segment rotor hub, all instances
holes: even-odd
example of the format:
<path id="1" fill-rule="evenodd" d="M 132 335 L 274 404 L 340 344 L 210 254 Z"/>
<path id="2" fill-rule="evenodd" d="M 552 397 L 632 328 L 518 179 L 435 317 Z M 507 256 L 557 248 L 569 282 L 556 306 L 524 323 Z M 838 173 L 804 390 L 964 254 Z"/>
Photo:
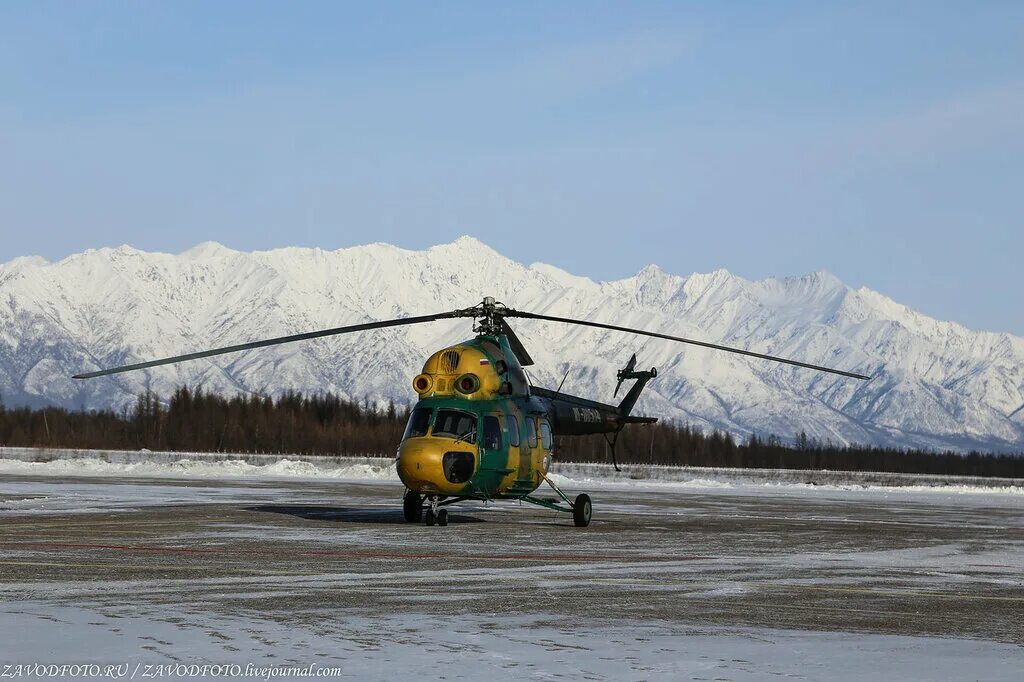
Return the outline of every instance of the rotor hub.
<path id="1" fill-rule="evenodd" d="M 483 299 L 480 305 L 461 311 L 465 316 L 474 318 L 474 324 L 473 331 L 478 334 L 496 336 L 503 332 L 502 320 L 508 312 L 508 308 L 502 303 L 497 301 L 492 297 L 488 296 Z"/>

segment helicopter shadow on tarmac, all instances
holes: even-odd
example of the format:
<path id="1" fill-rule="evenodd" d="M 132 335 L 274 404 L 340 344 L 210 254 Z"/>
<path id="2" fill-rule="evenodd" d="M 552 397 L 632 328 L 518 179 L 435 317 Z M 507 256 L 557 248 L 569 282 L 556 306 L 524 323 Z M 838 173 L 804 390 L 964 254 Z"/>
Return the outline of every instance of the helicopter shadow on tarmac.
<path id="1" fill-rule="evenodd" d="M 403 525 L 417 525 L 406 522 L 401 509 L 383 509 L 352 507 L 340 507 L 316 505 L 259 505 L 244 508 L 244 511 L 280 514 L 313 521 L 324 521 L 340 523 Z M 481 523 L 483 519 L 463 513 L 453 512 L 450 517 L 449 523 Z"/>

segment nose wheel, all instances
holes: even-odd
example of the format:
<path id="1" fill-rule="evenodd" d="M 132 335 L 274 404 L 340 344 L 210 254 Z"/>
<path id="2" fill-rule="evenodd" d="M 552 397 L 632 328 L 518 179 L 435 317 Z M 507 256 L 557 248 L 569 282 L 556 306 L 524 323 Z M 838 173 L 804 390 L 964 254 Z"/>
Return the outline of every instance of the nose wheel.
<path id="1" fill-rule="evenodd" d="M 439 526 L 448 526 L 448 511 L 445 509 L 439 509 L 436 513 L 428 508 L 425 514 L 425 525 L 430 526 L 438 525 Z"/>
<path id="2" fill-rule="evenodd" d="M 448 511 L 445 509 L 438 509 L 439 501 L 439 497 L 435 495 L 431 495 L 427 499 L 428 506 L 423 515 L 426 526 L 448 526 Z M 417 499 L 417 508 L 420 509 L 421 501 Z M 407 499 L 409 495 L 407 492 Z"/>

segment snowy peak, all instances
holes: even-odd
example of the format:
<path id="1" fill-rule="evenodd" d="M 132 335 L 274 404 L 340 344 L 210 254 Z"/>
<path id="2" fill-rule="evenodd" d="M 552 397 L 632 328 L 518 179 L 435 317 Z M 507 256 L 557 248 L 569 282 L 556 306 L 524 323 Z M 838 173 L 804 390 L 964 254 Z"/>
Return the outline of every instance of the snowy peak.
<path id="1" fill-rule="evenodd" d="M 552 265 L 540 262 L 536 262 L 528 266 L 530 270 L 540 275 L 549 280 L 555 285 L 565 288 L 578 289 L 593 289 L 598 286 L 594 281 L 586 277 L 574 275 Z"/>
<path id="2" fill-rule="evenodd" d="M 499 255 L 497 252 L 476 238 L 468 235 L 464 235 L 459 237 L 447 244 L 441 244 L 430 247 L 430 251 L 444 252 L 450 255 L 476 255 L 482 253 L 489 255 Z"/>
<path id="3" fill-rule="evenodd" d="M 179 254 L 180 257 L 190 260 L 201 260 L 229 256 L 239 253 L 215 241 L 205 241 Z"/>
<path id="4" fill-rule="evenodd" d="M 378 243 L 331 251 L 314 248 L 285 248 L 249 253 L 208 241 L 178 254 L 149 253 L 127 246 L 86 251 L 54 263 L 29 256 L 0 265 L 0 393 L 6 403 L 122 408 L 148 387 L 165 395 L 180 383 L 200 384 L 215 391 L 276 393 L 290 389 L 413 400 L 408 381 L 432 350 L 472 334 L 469 322 L 461 320 L 296 343 L 86 382 L 68 379 L 80 371 L 314 329 L 470 306 L 487 294 L 519 309 L 616 323 L 874 375 L 873 381 L 863 382 L 701 348 L 603 330 L 524 320 L 513 325 L 538 362 L 531 373 L 538 384 L 557 385 L 568 367 L 567 392 L 610 400 L 616 370 L 635 351 L 641 365 L 660 368 L 639 406 L 642 412 L 744 435 L 773 433 L 788 438 L 802 431 L 825 441 L 1024 451 L 1024 338 L 973 331 L 955 323 L 934 320 L 869 289 L 851 289 L 829 272 L 750 281 L 724 270 L 679 276 L 652 265 L 623 280 L 597 282 L 540 262 L 525 267 L 470 236 L 418 251 Z"/>

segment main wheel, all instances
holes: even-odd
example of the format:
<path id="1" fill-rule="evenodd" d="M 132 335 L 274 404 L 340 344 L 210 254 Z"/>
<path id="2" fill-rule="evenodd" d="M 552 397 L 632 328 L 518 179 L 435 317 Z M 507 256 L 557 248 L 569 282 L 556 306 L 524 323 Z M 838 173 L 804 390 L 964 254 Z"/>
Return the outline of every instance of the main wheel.
<path id="1" fill-rule="evenodd" d="M 422 500 L 419 494 L 410 490 L 406 492 L 403 501 L 403 509 L 405 521 L 411 523 L 417 523 L 421 520 L 422 510 Z"/>
<path id="2" fill-rule="evenodd" d="M 446 509 L 442 509 L 437 512 L 437 524 L 440 526 L 448 526 L 448 512 Z"/>
<path id="3" fill-rule="evenodd" d="M 428 508 L 425 513 L 425 525 L 430 526 L 434 526 L 436 521 L 435 512 L 431 509 Z"/>
<path id="4" fill-rule="evenodd" d="M 573 519 L 575 527 L 585 527 L 589 525 L 591 519 L 592 509 L 591 500 L 587 494 L 581 494 L 576 497 L 573 506 Z"/>

